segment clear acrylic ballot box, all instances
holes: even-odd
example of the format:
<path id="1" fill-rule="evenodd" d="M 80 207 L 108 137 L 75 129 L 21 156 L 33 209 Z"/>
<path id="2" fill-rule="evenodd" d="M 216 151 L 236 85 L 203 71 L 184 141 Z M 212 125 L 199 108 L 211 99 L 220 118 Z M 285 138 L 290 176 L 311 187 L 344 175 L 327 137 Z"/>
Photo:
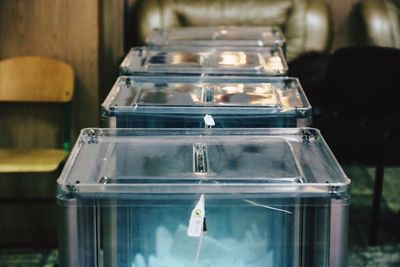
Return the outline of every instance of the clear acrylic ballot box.
<path id="1" fill-rule="evenodd" d="M 167 74 L 195 74 L 200 75 L 205 73 L 218 76 L 223 75 L 247 75 L 282 76 L 286 75 L 288 70 L 287 63 L 282 51 L 281 47 L 233 47 L 181 46 L 164 46 L 160 47 L 133 47 L 120 65 L 120 71 L 121 75 L 143 74 L 141 75 L 158 73 Z"/>
<path id="2" fill-rule="evenodd" d="M 297 78 L 286 77 L 270 78 L 249 77 L 177 76 L 168 75 L 168 76 L 120 76 L 102 105 L 102 114 L 108 127 L 129 128 L 204 128 L 208 126 L 220 128 L 299 127 L 311 125 L 311 107 Z M 207 118 L 212 119 L 212 125 L 207 125 Z"/>
<path id="3" fill-rule="evenodd" d="M 350 195 L 350 182 L 317 130 L 310 128 L 275 128 L 250 130 L 230 129 L 150 129 L 146 130 L 124 129 L 83 129 L 58 181 L 58 202 L 64 216 L 61 222 L 60 266 L 114 266 L 145 267 L 230 266 L 263 267 L 276 266 L 333 267 L 346 266 L 347 236 L 347 218 Z"/>
<path id="4" fill-rule="evenodd" d="M 280 46 L 284 51 L 285 49 L 286 40 L 281 28 L 274 26 L 257 27 L 239 26 L 203 26 L 199 27 L 161 28 L 154 29 L 146 40 L 146 43 L 151 46 L 174 46 L 178 45 L 203 46 L 248 46 L 252 47 L 263 46 Z"/>

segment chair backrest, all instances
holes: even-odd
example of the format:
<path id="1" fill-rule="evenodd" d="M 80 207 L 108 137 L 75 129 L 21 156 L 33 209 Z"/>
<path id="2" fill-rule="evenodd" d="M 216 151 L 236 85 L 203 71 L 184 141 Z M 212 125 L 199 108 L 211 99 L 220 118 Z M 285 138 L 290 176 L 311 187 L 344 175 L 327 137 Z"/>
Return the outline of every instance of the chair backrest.
<path id="1" fill-rule="evenodd" d="M 400 48 L 400 0 L 364 0 L 359 2 L 354 6 L 352 20 L 354 29 L 352 33 L 356 42 L 361 45 L 370 45 Z"/>
<path id="2" fill-rule="evenodd" d="M 314 126 L 318 128 L 324 133 L 324 137 L 340 161 L 355 160 L 375 163 L 377 154 L 381 152 L 382 144 L 388 133 L 392 134 L 399 131 L 400 126 L 398 122 L 400 115 L 399 103 L 400 93 L 398 86 L 400 75 L 400 49 L 381 47 L 355 46 L 353 47 L 346 47 L 338 49 L 332 54 L 327 73 L 326 84 L 322 94 L 322 115 Z M 399 148 L 399 141 L 396 137 L 396 142 L 390 141 L 393 148 Z"/>
<path id="3" fill-rule="evenodd" d="M 11 58 L 0 61 L 0 101 L 11 102 L 68 102 L 72 99 L 74 84 L 74 73 L 71 66 L 63 62 L 57 60 L 34 56 L 24 56 Z"/>
<path id="4" fill-rule="evenodd" d="M 329 7 L 325 0 L 254 0 L 250 1 L 238 0 L 218 0 L 210 1 L 188 0 L 137 0 L 131 13 L 134 21 L 130 23 L 134 26 L 133 33 L 127 33 L 136 35 L 135 45 L 141 45 L 149 34 L 154 28 L 160 28 L 194 26 L 280 26 L 283 30 L 287 40 L 287 56 L 289 61 L 303 53 L 311 51 L 324 52 L 329 51 L 331 43 L 332 31 L 331 19 Z"/>
<path id="5" fill-rule="evenodd" d="M 53 103 L 61 104 L 64 109 L 62 120 L 63 122 L 63 147 L 67 152 L 70 148 L 71 128 L 71 102 L 74 92 L 74 73 L 73 69 L 70 65 L 58 60 L 35 56 L 22 56 L 5 59 L 0 61 L 0 97 L 2 117 L 0 121 L 0 125 L 2 137 L 1 145 L 7 147 L 11 146 L 22 147 L 30 146 L 37 147 L 41 147 L 41 144 L 52 147 L 60 141 L 59 136 L 61 128 L 53 128 L 60 120 L 58 109 L 56 111 Z M 34 137 L 30 137 L 39 132 L 40 138 Z M 45 105 L 36 105 L 32 103 L 40 103 Z"/>
<path id="6" fill-rule="evenodd" d="M 327 79 L 327 91 L 324 93 L 325 103 L 339 110 L 347 118 L 365 116 L 369 118 L 400 117 L 399 100 L 400 92 L 398 89 L 400 74 L 400 50 L 393 48 L 370 46 L 355 46 L 353 47 L 347 47 L 336 50 L 333 54 L 328 68 Z"/>

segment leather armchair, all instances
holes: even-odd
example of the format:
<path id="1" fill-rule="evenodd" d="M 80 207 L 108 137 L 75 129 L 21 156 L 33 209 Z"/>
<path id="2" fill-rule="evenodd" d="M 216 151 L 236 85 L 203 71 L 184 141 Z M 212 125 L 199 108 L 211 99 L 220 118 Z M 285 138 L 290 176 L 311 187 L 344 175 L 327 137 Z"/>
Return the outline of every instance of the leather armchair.
<path id="1" fill-rule="evenodd" d="M 360 45 L 372 45 L 379 46 L 400 48 L 400 0 L 365 0 L 356 4 L 354 10 L 354 26 L 356 31 L 354 31 L 356 42 Z"/>
<path id="2" fill-rule="evenodd" d="M 160 28 L 194 26 L 238 26 L 242 25 L 249 26 L 279 26 L 282 28 L 287 40 L 287 57 L 289 62 L 302 54 L 308 52 L 328 52 L 330 49 L 332 34 L 332 29 L 330 11 L 328 6 L 325 0 L 207 0 L 137 0 L 131 13 L 135 15 L 133 24 L 135 37 L 134 45 L 143 45 L 145 39 L 149 34 L 153 28 Z"/>

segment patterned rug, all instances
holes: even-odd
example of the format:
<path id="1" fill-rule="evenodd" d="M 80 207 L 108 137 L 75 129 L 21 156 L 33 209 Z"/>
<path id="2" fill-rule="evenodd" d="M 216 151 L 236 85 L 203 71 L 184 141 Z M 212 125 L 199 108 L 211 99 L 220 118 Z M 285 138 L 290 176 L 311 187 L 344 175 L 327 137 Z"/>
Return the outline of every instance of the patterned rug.
<path id="1" fill-rule="evenodd" d="M 348 261 L 348 267 L 400 267 L 400 245 L 386 245 L 384 246 L 362 248 L 351 248 L 349 252 Z M 40 251 L 32 251 L 10 250 L 0 251 L 0 267 L 54 267 L 58 266 L 58 250 Z"/>

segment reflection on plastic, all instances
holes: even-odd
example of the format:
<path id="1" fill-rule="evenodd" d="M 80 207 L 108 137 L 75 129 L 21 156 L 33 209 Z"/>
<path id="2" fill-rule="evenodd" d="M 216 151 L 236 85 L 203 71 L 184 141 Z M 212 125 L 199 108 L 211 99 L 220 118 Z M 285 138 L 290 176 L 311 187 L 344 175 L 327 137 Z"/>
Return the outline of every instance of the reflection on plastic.
<path id="1" fill-rule="evenodd" d="M 220 59 L 218 63 L 221 65 L 229 65 L 236 66 L 245 65 L 247 62 L 247 57 L 245 53 L 243 52 L 222 52 L 220 56 Z"/>

